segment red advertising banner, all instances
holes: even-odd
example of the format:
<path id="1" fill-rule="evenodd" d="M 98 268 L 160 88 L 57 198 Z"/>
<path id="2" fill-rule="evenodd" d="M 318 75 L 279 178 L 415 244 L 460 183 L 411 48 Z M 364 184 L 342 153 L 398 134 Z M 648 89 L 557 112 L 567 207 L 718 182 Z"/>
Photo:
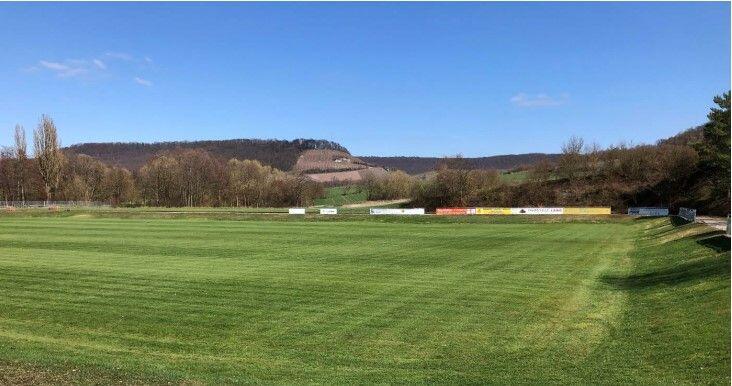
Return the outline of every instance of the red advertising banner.
<path id="1" fill-rule="evenodd" d="M 436 210 L 436 214 L 439 215 L 472 215 L 476 214 L 476 209 L 474 208 L 437 208 Z"/>

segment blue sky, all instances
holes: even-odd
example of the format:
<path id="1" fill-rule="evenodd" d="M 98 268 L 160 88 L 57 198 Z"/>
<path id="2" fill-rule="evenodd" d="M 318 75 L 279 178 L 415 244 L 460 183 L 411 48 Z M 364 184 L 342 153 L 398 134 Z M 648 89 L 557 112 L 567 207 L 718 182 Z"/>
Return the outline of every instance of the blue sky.
<path id="1" fill-rule="evenodd" d="M 159 4 L 127 3 L 1 4 L 0 10 L 0 145 L 11 145 L 13 125 L 20 122 L 30 133 L 42 113 L 50 114 L 56 121 L 64 145 L 82 142 L 190 140 L 240 138 L 324 138 L 340 142 L 357 155 L 409 155 L 438 156 L 460 153 L 470 156 L 531 152 L 557 152 L 565 139 L 574 134 L 604 146 L 622 141 L 636 143 L 651 142 L 704 122 L 712 97 L 730 88 L 730 3 L 280 3 Z"/>

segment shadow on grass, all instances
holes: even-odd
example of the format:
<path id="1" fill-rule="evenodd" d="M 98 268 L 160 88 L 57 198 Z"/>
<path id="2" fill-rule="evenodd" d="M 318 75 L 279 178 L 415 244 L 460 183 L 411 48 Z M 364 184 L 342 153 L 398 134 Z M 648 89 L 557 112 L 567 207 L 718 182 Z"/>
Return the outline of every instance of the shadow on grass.
<path id="1" fill-rule="evenodd" d="M 651 216 L 637 217 L 632 220 L 639 223 L 646 222 L 651 222 L 660 218 L 668 217 L 670 224 L 676 227 L 687 225 L 693 223 L 678 216 L 672 215 L 670 216 Z"/>
<path id="2" fill-rule="evenodd" d="M 659 269 L 641 274 L 622 277 L 620 276 L 604 276 L 600 278 L 604 283 L 609 284 L 619 289 L 628 290 L 637 290 L 650 288 L 663 285 L 675 285 L 708 279 L 714 277 L 721 277 L 728 274 L 730 270 L 730 260 L 723 256 L 714 256 L 691 262 L 680 264 L 672 267 Z"/>
<path id="3" fill-rule="evenodd" d="M 713 249 L 717 253 L 730 251 L 730 238 L 722 234 L 714 232 L 709 232 L 706 237 L 702 237 L 698 238 L 696 242 L 701 245 Z M 715 234 L 708 237 L 709 233 L 713 233 Z"/>
<path id="4" fill-rule="evenodd" d="M 648 272 L 627 276 L 614 276 L 610 275 L 602 276 L 600 280 L 619 289 L 628 290 L 645 289 L 663 285 L 676 285 L 684 283 L 703 280 L 714 277 L 722 277 L 730 273 L 730 259 L 728 254 L 721 255 L 711 256 L 688 262 L 684 262 L 671 266 L 660 267 Z M 692 238 L 697 244 L 712 249 L 717 253 L 730 252 L 730 239 L 719 231 L 711 231 L 700 234 L 687 236 L 682 239 Z"/>
<path id="5" fill-rule="evenodd" d="M 677 216 L 670 216 L 670 220 L 671 224 L 675 227 L 686 225 L 691 223 L 691 222 L 686 220 L 681 217 Z"/>
<path id="6" fill-rule="evenodd" d="M 659 218 L 660 217 L 643 216 L 641 217 L 631 217 L 633 222 L 641 223 L 646 222 L 651 222 Z"/>
<path id="7" fill-rule="evenodd" d="M 652 226 L 654 225 L 658 225 L 658 220 L 663 217 L 637 217 L 632 221 L 639 223 L 651 223 L 652 227 L 645 226 L 648 228 L 644 232 L 644 239 L 656 239 L 663 236 L 677 232 L 679 227 L 688 226 L 693 226 L 693 224 L 682 219 L 676 216 L 670 216 L 666 218 L 670 227 L 661 225 L 659 226 Z"/>

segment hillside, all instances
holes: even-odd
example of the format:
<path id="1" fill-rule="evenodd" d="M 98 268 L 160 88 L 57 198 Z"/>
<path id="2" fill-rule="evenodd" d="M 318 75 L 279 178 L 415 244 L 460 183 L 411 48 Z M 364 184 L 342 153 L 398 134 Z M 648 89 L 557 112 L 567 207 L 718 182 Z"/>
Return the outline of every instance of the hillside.
<path id="1" fill-rule="evenodd" d="M 133 171 L 137 170 L 155 155 L 161 152 L 179 148 L 188 149 L 204 149 L 219 159 L 225 161 L 232 158 L 257 160 L 264 164 L 283 170 L 311 173 L 349 171 L 364 169 L 375 166 L 402 170 L 410 174 L 419 174 L 434 170 L 443 157 L 381 157 L 377 156 L 353 157 L 345 147 L 333 141 L 309 139 L 282 140 L 240 139 L 226 140 L 182 141 L 147 143 L 85 143 L 73 145 L 65 148 L 66 152 L 89 155 L 110 165 L 121 166 Z M 543 159 L 556 160 L 558 154 L 529 153 L 470 158 L 464 159 L 471 168 L 508 170 L 523 165 L 531 165 Z"/>
<path id="2" fill-rule="evenodd" d="M 302 139 L 291 140 L 232 139 L 225 140 L 187 141 L 144 143 L 85 143 L 69 146 L 63 150 L 70 152 L 89 155 L 111 165 L 121 166 L 131 170 L 137 170 L 151 158 L 159 152 L 178 148 L 191 149 L 204 149 L 216 157 L 225 161 L 232 158 L 257 160 L 266 165 L 272 166 L 282 170 L 291 170 L 302 153 L 307 150 L 316 149 L 336 150 L 348 154 L 348 150 L 339 144 L 328 140 Z"/>
<path id="3" fill-rule="evenodd" d="M 501 155 L 484 157 L 464 158 L 465 161 L 471 169 L 491 169 L 506 170 L 525 165 L 531 165 L 536 163 L 543 159 L 555 160 L 559 158 L 559 154 L 529 153 L 525 154 L 519 154 Z M 391 169 L 398 169 L 414 175 L 434 170 L 443 157 L 406 157 L 402 156 L 392 157 L 366 156 L 359 156 L 360 159 L 368 163 L 382 166 Z"/>
<path id="4" fill-rule="evenodd" d="M 464 166 L 472 160 L 448 162 L 436 172 L 425 174 L 422 185 L 412 191 L 412 205 L 426 208 L 480 206 L 510 207 L 515 206 L 611 206 L 614 212 L 623 212 L 631 206 L 656 206 L 669 208 L 672 213 L 677 213 L 680 207 L 695 208 L 699 214 L 727 217 L 730 210 L 730 92 L 713 98 L 716 107 L 711 108 L 705 124 L 687 129 L 671 137 L 660 139 L 654 144 L 627 145 L 622 143 L 604 148 L 584 146 L 583 139 L 574 137 L 563 144 L 563 154 L 550 163 L 536 163 L 532 166 L 501 175 L 502 185 L 490 179 L 480 180 L 477 172 Z M 388 159 L 381 161 L 388 166 Z M 361 157 L 368 161 L 374 158 Z"/>
<path id="5" fill-rule="evenodd" d="M 343 151 L 326 149 L 324 150 L 306 150 L 299 157 L 296 163 L 292 169 L 293 171 L 303 173 L 313 180 L 321 183 L 337 185 L 342 184 L 357 183 L 361 181 L 369 174 L 376 175 L 382 175 L 386 172 L 384 168 L 368 164 L 362 160 Z"/>
<path id="6" fill-rule="evenodd" d="M 364 169 L 368 167 L 366 163 L 358 158 L 352 156 L 345 151 L 326 149 L 321 150 L 306 150 L 299 156 L 296 163 L 292 169 L 293 171 L 305 173 L 318 172 L 329 172 L 355 170 Z"/>
<path id="7" fill-rule="evenodd" d="M 327 184 L 337 185 L 342 184 L 358 183 L 364 180 L 369 175 L 378 176 L 376 177 L 384 176 L 387 172 L 384 168 L 372 166 L 372 167 L 363 168 L 355 170 L 349 170 L 326 172 L 313 173 L 305 174 L 310 178 L 315 181 Z"/>
<path id="8" fill-rule="evenodd" d="M 668 138 L 661 139 L 657 141 L 657 145 L 674 145 L 687 146 L 692 145 L 699 142 L 703 140 L 703 126 L 695 126 L 697 127 L 690 128 L 675 135 Z"/>

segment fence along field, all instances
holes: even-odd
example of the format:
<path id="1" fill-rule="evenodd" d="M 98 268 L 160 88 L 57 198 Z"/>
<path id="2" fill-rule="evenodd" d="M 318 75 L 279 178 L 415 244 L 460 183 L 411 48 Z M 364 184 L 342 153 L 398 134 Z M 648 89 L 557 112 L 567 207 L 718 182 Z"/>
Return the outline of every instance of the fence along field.
<path id="1" fill-rule="evenodd" d="M 369 213 L 372 215 L 425 215 L 425 208 L 370 208 Z"/>
<path id="2" fill-rule="evenodd" d="M 441 215 L 607 215 L 611 214 L 611 207 L 520 207 L 517 208 L 437 208 L 436 214 Z"/>
<path id="3" fill-rule="evenodd" d="M 463 215 L 611 215 L 611 207 L 522 207 L 510 208 L 506 207 L 472 208 L 452 208 L 437 208 L 434 214 L 439 215 L 450 215 L 454 216 Z M 233 208 L 219 207 L 175 208 L 160 207 L 158 208 L 136 208 L 132 210 L 155 212 L 154 211 L 176 212 L 185 213 L 190 212 L 202 213 L 206 211 L 221 213 L 227 212 L 225 211 L 270 214 L 287 213 L 291 215 L 305 215 L 309 210 L 303 207 L 293 208 L 247 208 L 241 207 Z M 95 208 L 106 209 L 115 212 L 125 209 L 112 208 L 108 205 L 96 206 L 81 202 L 52 202 L 59 205 L 46 205 L 42 202 L 37 202 L 37 206 L 28 204 L 24 208 L 48 208 L 69 210 L 70 209 L 91 209 Z M 369 208 L 368 215 L 424 215 L 428 214 L 424 208 Z M 655 208 L 631 208 L 628 214 L 637 213 L 648 216 L 661 216 L 668 210 L 663 207 L 661 212 L 654 212 L 649 210 Z M 320 208 L 316 207 L 310 209 L 321 215 L 337 215 L 342 213 L 339 208 L 331 207 Z M 365 214 L 355 210 L 346 209 L 344 214 L 354 215 Z M 15 206 L 6 206 L 6 211 L 15 210 Z"/>
<path id="4" fill-rule="evenodd" d="M 623 217 L 584 223 L 567 222 L 535 223 L 509 216 L 500 224 L 383 222 L 358 219 L 334 222 L 135 219 L 61 216 L 25 217 L 13 213 L 0 217 L 0 369 L 9 383 L 31 373 L 54 377 L 44 383 L 209 383 L 434 383 L 465 384 L 560 383 L 723 384 L 729 382 L 729 244 L 722 244 L 701 224 L 673 225 L 667 218 L 635 221 Z"/>
<path id="5" fill-rule="evenodd" d="M 439 215 L 472 215 L 476 214 L 476 208 L 437 208 L 436 210 L 436 214 Z"/>
<path id="6" fill-rule="evenodd" d="M 5 207 L 24 208 L 43 208 L 51 206 L 68 207 L 89 207 L 110 208 L 111 206 L 110 202 L 92 201 L 41 201 L 37 200 L 33 201 L 28 200 L 26 201 L 0 201 L 0 205 L 4 205 Z"/>
<path id="7" fill-rule="evenodd" d="M 611 207 L 550 207 L 546 208 L 542 207 L 521 207 L 519 208 L 437 208 L 435 214 L 440 215 L 607 215 L 611 214 Z M 369 215 L 425 215 L 426 213 L 424 208 L 370 208 Z M 334 215 L 338 213 L 336 208 L 321 208 L 318 212 L 322 215 Z M 289 214 L 305 214 L 305 208 L 289 208 Z"/>
<path id="8" fill-rule="evenodd" d="M 669 209 L 660 207 L 629 207 L 627 213 L 627 214 L 632 216 L 649 217 L 661 217 L 669 215 Z"/>

